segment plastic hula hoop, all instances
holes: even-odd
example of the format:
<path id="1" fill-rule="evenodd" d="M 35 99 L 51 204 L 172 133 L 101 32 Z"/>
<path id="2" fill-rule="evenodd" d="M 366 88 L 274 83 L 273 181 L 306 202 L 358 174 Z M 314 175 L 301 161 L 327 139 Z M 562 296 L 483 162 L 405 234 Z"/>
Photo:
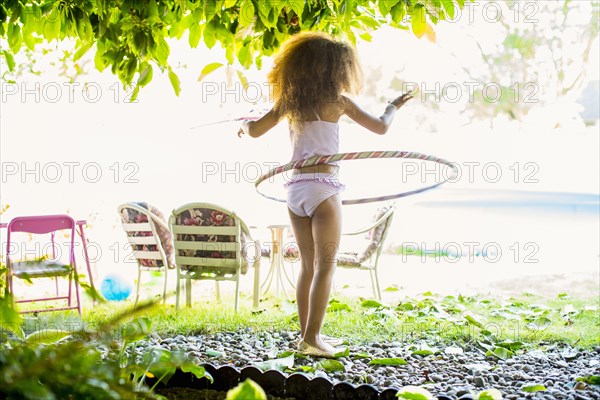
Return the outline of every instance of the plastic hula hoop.
<path id="1" fill-rule="evenodd" d="M 367 203 L 385 201 L 396 199 L 425 192 L 433 189 L 439 186 L 453 178 L 457 175 L 458 170 L 455 164 L 451 162 L 441 158 L 416 152 L 400 151 L 368 151 L 364 152 L 339 153 L 330 155 L 314 156 L 306 159 L 294 161 L 288 163 L 271 169 L 256 180 L 255 185 L 257 192 L 266 198 L 281 202 L 286 202 L 286 200 L 275 197 L 268 196 L 259 189 L 260 184 L 274 176 L 293 169 L 345 160 L 375 159 L 380 158 L 414 159 L 433 162 L 449 167 L 453 172 L 442 181 L 422 188 L 389 195 L 365 198 L 347 199 L 342 201 L 343 205 L 363 204 Z"/>

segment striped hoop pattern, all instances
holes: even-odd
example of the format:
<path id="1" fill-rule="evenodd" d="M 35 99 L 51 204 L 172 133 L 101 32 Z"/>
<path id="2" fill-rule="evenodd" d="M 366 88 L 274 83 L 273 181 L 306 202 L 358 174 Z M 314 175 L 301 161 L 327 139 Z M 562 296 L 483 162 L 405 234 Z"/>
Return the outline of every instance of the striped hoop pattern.
<path id="1" fill-rule="evenodd" d="M 255 185 L 257 192 L 266 198 L 281 202 L 286 202 L 286 200 L 275 197 L 268 196 L 259 189 L 260 184 L 278 174 L 294 169 L 321 164 L 325 164 L 339 161 L 369 159 L 391 158 L 402 159 L 413 159 L 434 162 L 448 167 L 452 170 L 451 174 L 442 181 L 422 188 L 389 195 L 365 198 L 349 199 L 341 201 L 343 205 L 361 204 L 391 200 L 409 196 L 431 190 L 456 177 L 458 170 L 455 164 L 444 159 L 416 152 L 400 151 L 367 151 L 363 152 L 340 153 L 330 155 L 314 156 L 306 159 L 295 161 L 273 168 L 256 180 Z"/>

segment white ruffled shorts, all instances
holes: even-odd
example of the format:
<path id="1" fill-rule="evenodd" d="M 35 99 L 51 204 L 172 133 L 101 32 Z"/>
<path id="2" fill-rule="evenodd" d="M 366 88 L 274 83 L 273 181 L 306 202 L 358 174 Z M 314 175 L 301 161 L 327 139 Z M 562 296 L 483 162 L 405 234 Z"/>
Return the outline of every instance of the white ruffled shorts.
<path id="1" fill-rule="evenodd" d="M 345 186 L 338 181 L 337 174 L 329 173 L 305 173 L 294 175 L 292 179 L 284 185 L 287 189 L 287 204 L 289 209 L 295 214 L 300 217 L 312 217 L 315 211 L 320 204 L 328 198 L 337 194 L 344 190 Z"/>

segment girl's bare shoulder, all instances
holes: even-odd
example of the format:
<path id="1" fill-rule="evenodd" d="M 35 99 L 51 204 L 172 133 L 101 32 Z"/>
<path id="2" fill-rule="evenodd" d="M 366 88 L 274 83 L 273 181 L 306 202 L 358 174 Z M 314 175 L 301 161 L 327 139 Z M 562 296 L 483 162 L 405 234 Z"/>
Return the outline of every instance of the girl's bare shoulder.
<path id="1" fill-rule="evenodd" d="M 319 115 L 320 119 L 325 121 L 336 122 L 345 114 L 346 106 L 346 100 L 343 95 L 339 102 L 327 104 L 321 111 L 320 109 Z"/>

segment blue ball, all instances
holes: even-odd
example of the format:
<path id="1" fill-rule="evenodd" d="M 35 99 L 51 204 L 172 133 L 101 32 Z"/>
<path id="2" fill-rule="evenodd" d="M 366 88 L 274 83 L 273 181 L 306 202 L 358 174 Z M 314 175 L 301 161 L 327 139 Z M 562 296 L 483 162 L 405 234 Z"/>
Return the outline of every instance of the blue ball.
<path id="1" fill-rule="evenodd" d="M 104 279 L 101 284 L 100 290 L 105 299 L 111 301 L 121 301 L 126 300 L 130 296 L 132 289 L 132 284 L 126 280 L 122 276 L 115 274 L 108 274 Z"/>

